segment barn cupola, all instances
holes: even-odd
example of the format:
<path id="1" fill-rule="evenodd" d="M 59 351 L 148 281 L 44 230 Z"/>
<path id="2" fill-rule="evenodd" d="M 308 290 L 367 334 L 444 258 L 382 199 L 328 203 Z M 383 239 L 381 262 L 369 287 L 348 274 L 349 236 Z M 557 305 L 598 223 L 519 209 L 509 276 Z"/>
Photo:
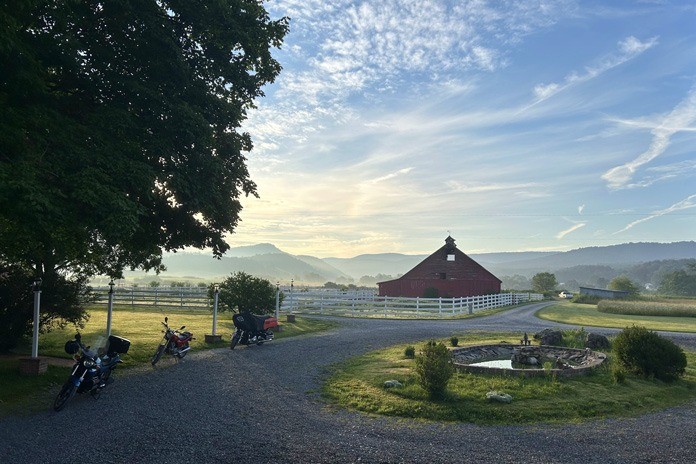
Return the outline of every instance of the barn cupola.
<path id="1" fill-rule="evenodd" d="M 448 236 L 445 240 L 445 251 L 449 253 L 453 252 L 456 248 L 455 241 L 451 236 Z"/>

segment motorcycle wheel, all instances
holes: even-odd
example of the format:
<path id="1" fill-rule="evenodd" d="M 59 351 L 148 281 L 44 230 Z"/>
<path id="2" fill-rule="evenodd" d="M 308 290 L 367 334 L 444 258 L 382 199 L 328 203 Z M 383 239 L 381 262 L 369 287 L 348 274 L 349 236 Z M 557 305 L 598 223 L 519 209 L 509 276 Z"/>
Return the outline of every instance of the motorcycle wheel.
<path id="1" fill-rule="evenodd" d="M 154 367 L 160 359 L 166 347 L 165 345 L 160 345 L 157 349 L 156 353 L 152 356 L 151 363 Z"/>
<path id="2" fill-rule="evenodd" d="M 64 384 L 64 385 L 56 397 L 54 401 L 53 407 L 55 411 L 61 411 L 64 407 L 68 400 L 75 394 L 76 388 L 74 384 L 70 380 Z"/>
<path id="3" fill-rule="evenodd" d="M 240 337 L 239 333 L 235 333 L 232 337 L 230 347 L 231 350 L 233 350 L 238 343 L 240 339 Z"/>

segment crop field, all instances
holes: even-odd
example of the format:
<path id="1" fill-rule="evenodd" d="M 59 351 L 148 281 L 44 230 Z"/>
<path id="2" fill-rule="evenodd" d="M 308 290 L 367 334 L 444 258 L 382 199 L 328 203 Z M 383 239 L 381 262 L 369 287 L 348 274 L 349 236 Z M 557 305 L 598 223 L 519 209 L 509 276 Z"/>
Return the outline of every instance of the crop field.
<path id="1" fill-rule="evenodd" d="M 597 305 L 597 310 L 604 313 L 643 316 L 689 317 L 696 317 L 696 300 L 678 299 L 680 300 L 631 301 L 615 300 L 602 300 Z"/>

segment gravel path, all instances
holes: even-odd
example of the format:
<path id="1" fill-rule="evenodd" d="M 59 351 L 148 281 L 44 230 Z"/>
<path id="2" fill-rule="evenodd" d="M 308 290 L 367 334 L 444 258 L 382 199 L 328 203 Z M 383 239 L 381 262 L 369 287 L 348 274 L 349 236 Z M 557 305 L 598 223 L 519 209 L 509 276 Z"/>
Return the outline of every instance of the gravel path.
<path id="1" fill-rule="evenodd" d="M 158 463 L 185 461 L 206 463 L 363 462 L 371 463 L 530 462 L 553 463 L 696 463 L 696 403 L 631 419 L 601 420 L 569 425 L 479 426 L 467 424 L 436 423 L 368 416 L 331 407 L 320 401 L 317 391 L 329 365 L 348 357 L 392 344 L 448 336 L 468 330 L 509 330 L 533 332 L 557 324 L 533 318 L 533 314 L 543 303 L 485 317 L 454 321 L 404 321 L 341 319 L 340 328 L 319 335 L 281 339 L 260 347 L 214 350 L 192 353 L 177 365 L 172 359 L 163 359 L 159 368 L 116 374 L 115 381 L 97 401 L 81 396 L 71 401 L 63 411 L 0 419 L 0 463 L 64 463 L 87 462 L 126 463 Z M 685 347 L 696 349 L 696 334 L 666 334 Z M 610 333 L 615 331 L 603 328 L 597 332 Z"/>

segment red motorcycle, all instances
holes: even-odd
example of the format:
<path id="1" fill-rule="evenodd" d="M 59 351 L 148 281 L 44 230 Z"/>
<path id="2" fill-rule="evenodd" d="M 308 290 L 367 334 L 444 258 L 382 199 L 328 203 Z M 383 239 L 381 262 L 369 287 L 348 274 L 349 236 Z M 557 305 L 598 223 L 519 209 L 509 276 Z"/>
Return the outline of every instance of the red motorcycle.
<path id="1" fill-rule="evenodd" d="M 168 326 L 168 319 L 166 316 L 162 324 L 165 329 L 163 330 L 164 334 L 163 338 L 154 355 L 151 360 L 151 364 L 154 366 L 160 360 L 161 356 L 165 353 L 172 355 L 179 359 L 183 358 L 190 349 L 190 341 L 194 339 L 191 332 L 182 332 L 186 325 L 177 330 L 173 329 Z"/>

